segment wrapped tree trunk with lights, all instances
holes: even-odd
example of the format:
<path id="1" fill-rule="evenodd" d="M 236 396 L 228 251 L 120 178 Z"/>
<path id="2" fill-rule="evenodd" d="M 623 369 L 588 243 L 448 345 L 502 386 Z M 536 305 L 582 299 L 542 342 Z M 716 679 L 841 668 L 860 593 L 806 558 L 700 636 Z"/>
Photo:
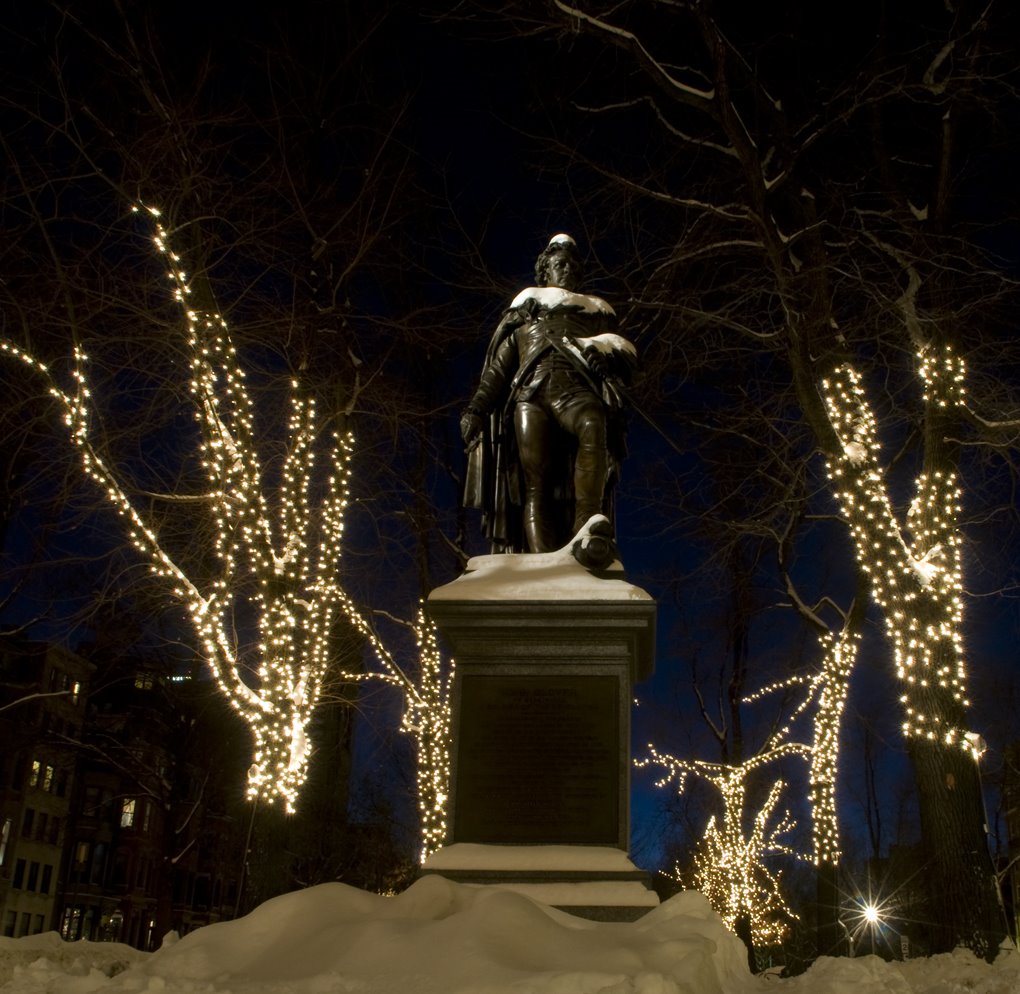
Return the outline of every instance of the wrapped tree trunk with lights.
<path id="1" fill-rule="evenodd" d="M 937 945 L 961 939 L 982 955 L 994 954 L 998 910 L 980 798 L 978 737 L 967 727 L 966 677 L 962 641 L 963 604 L 958 459 L 950 432 L 964 422 L 964 367 L 947 342 L 918 342 L 918 368 L 924 388 L 925 416 L 924 463 L 906 519 L 901 525 L 892 508 L 881 463 L 875 421 L 858 374 L 850 365 L 839 365 L 822 383 L 827 410 L 840 447 L 828 465 L 844 515 L 852 529 L 860 569 L 868 575 L 874 598 L 882 608 L 902 689 L 903 731 L 918 783 L 922 829 L 944 900 L 956 908 L 955 928 L 941 921 L 935 926 L 948 933 Z"/>

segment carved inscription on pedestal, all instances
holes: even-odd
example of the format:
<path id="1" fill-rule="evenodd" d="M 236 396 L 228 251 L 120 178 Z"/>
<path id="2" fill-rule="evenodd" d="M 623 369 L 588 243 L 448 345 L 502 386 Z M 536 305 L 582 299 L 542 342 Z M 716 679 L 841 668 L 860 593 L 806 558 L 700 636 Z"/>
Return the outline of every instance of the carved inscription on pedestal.
<path id="1" fill-rule="evenodd" d="M 500 844 L 616 844 L 619 835 L 620 795 L 620 681 L 614 676 L 532 675 L 493 676 L 464 674 L 461 690 L 454 831 L 455 841 Z"/>

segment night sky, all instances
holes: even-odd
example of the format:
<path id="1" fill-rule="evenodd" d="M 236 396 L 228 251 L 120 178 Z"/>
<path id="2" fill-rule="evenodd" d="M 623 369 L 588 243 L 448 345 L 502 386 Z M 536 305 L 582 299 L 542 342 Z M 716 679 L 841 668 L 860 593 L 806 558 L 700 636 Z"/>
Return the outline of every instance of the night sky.
<path id="1" fill-rule="evenodd" d="M 419 546 L 403 527 L 410 518 L 455 540 L 458 533 L 459 413 L 476 379 L 487 339 L 510 295 L 530 281 L 534 257 L 555 231 L 574 233 L 589 261 L 589 288 L 611 300 L 648 364 L 635 387 L 644 414 L 631 416 L 629 458 L 618 495 L 618 540 L 627 574 L 659 599 L 657 673 L 636 691 L 635 752 L 649 740 L 677 754 L 719 758 L 691 688 L 695 672 L 709 706 L 725 688 L 735 657 L 748 662 L 747 691 L 811 664 L 812 640 L 791 615 L 767 543 L 748 546 L 732 560 L 722 554 L 727 528 L 704 523 L 709 508 L 733 520 L 763 497 L 743 490 L 770 439 L 743 437 L 729 449 L 712 441 L 739 399 L 761 404 L 785 430 L 797 413 L 773 400 L 788 374 L 766 355 L 743 373 L 708 351 L 705 329 L 634 304 L 667 250 L 683 239 L 661 207 L 604 192 L 600 170 L 615 170 L 678 193 L 704 181 L 704 163 L 671 150 L 644 116 L 584 115 L 577 106 L 636 99 L 640 88 L 617 51 L 595 49 L 580 35 L 539 30 L 543 4 L 520 4 L 516 23 L 468 4 L 285 4 L 267 13 L 227 3 L 83 5 L 69 14 L 36 2 L 18 2 L 3 16 L 3 133 L 8 172 L 3 226 L 15 235 L 0 261 L 5 335 L 23 333 L 49 357 L 68 342 L 55 310 L 23 325 L 16 301 L 33 308 L 27 259 L 38 253 L 13 164 L 19 164 L 61 256 L 84 287 L 83 322 L 111 370 L 121 356 L 138 374 L 112 373 L 109 382 L 128 386 L 109 413 L 129 420 L 157 394 L 144 358 L 171 322 L 129 335 L 124 298 L 148 279 L 143 305 L 161 307 L 119 194 L 171 200 L 177 219 L 201 218 L 210 280 L 261 383 L 304 362 L 317 390 L 352 375 L 348 357 L 355 353 L 375 378 L 353 420 L 366 449 L 352 512 L 350 570 L 359 595 L 395 613 L 411 614 L 422 586 L 451 580 L 459 563 L 438 537 Z M 990 742 L 989 780 L 1002 775 L 1002 748 L 1020 733 L 1014 649 L 1019 632 L 1013 475 L 1008 459 L 980 451 L 965 464 L 979 482 L 967 504 L 968 649 L 973 676 L 974 724 Z M 839 79 L 852 79 L 877 46 L 910 47 L 910 18 L 884 23 L 875 4 L 825 9 L 842 23 L 837 43 L 812 5 L 754 5 L 726 17 L 731 40 L 762 60 L 756 67 L 784 100 L 807 107 Z M 19 623 L 43 611 L 35 633 L 74 642 L 94 636 L 71 589 L 45 601 L 29 567 L 88 550 L 79 578 L 99 566 L 117 531 L 112 514 L 89 518 L 83 489 L 63 512 L 30 497 L 37 485 L 51 498 L 73 471 L 18 475 L 12 515 L 5 519 L 5 553 L 0 623 Z M 873 762 L 883 825 L 881 843 L 916 840 L 917 829 L 886 646 L 877 614 L 870 622 L 847 714 L 842 804 L 850 854 L 867 856 L 865 768 Z M 1020 278 L 1017 213 L 1011 188 L 1018 111 L 1006 75 L 991 98 L 1002 102 L 965 128 L 964 225 L 1013 278 Z M 325 259 L 339 268 L 350 264 L 356 239 L 379 236 L 345 282 L 331 337 L 282 333 L 280 322 L 316 289 L 309 271 L 310 230 L 324 230 L 332 211 L 340 218 Z M 638 863 L 651 867 L 705 815 L 697 795 L 666 810 L 647 770 L 634 773 L 634 848 Z M 818 492 L 798 552 L 797 576 L 809 590 L 847 602 L 846 539 L 828 520 L 836 505 Z M 984 337 L 974 347 L 977 388 L 992 382 L 1005 416 L 1017 410 L 1019 369 L 1005 295 L 977 320 Z M 867 360 L 881 385 L 891 450 L 910 447 L 909 415 L 899 416 L 896 356 L 868 344 Z M 135 450 L 136 468 L 159 479 L 182 447 L 170 409 Z M 745 708 L 747 748 L 753 750 L 783 701 L 777 698 Z M 162 125 L 142 88 L 151 85 L 185 143 L 146 146 Z M 360 757 L 369 766 L 387 763 L 393 736 L 364 731 Z M 834 185 L 850 183 L 852 153 L 835 143 L 828 152 Z M 918 2 L 916 43 L 931 43 L 939 19 Z M 90 162 L 53 128 L 66 115 Z M 483 552 L 477 517 L 468 515 L 467 551 Z M 646 5 L 625 5 L 634 31 L 648 26 Z M 289 181 L 305 190 L 305 220 L 287 197 Z M 677 33 L 676 60 L 687 60 L 698 41 Z M 5 458 L 14 458 L 17 427 L 7 416 Z M 372 209 L 340 211 L 367 187 Z M 723 310 L 727 300 L 708 289 L 701 299 Z M 893 490 L 905 502 L 909 487 L 897 476 Z M 796 790 L 804 786 L 804 770 L 789 769 Z M 96 304 L 99 285 L 117 301 Z"/>

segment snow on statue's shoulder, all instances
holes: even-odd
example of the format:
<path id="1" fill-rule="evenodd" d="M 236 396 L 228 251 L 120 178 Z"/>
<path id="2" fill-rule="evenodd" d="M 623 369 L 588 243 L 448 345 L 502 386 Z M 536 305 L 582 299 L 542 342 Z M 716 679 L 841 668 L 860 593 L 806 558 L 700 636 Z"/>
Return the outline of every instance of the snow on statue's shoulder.
<path id="1" fill-rule="evenodd" d="M 511 309 L 520 307 L 531 299 L 540 306 L 550 310 L 560 308 L 578 309 L 590 313 L 615 314 L 611 306 L 603 299 L 593 295 L 581 294 L 557 287 L 528 287 L 517 294 L 510 304 Z"/>
<path id="2" fill-rule="evenodd" d="M 629 340 L 615 333 L 605 333 L 591 337 L 579 338 L 575 341 L 581 350 L 592 347 L 605 354 L 616 352 L 624 352 L 633 357 L 637 354 L 636 346 Z"/>

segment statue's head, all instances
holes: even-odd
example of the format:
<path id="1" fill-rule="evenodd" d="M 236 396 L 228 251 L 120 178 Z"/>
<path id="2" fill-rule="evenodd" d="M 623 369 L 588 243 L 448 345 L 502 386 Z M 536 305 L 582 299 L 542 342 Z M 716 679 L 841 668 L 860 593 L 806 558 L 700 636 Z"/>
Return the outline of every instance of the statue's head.
<path id="1" fill-rule="evenodd" d="M 568 290 L 576 290 L 581 282 L 583 274 L 582 263 L 576 243 L 571 236 L 562 233 L 553 236 L 546 247 L 538 256 L 535 266 L 535 277 L 537 286 L 558 286 Z"/>

